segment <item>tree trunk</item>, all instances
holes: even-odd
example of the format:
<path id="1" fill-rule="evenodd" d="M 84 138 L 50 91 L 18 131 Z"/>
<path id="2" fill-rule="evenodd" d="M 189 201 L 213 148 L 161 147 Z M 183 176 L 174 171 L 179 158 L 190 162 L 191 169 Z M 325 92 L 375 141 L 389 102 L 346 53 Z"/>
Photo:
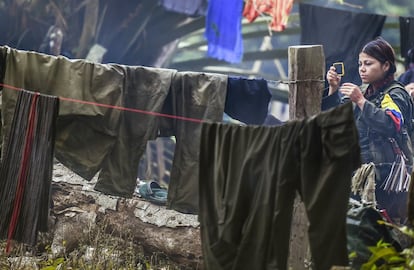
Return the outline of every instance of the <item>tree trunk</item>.
<path id="1" fill-rule="evenodd" d="M 49 229 L 55 233 L 51 251 L 57 255 L 63 248 L 62 243 L 65 243 L 65 249 L 76 249 L 81 241 L 78 231 L 104 223 L 112 235 L 126 236 L 135 243 L 140 243 L 144 250 L 150 253 L 161 253 L 167 256 L 169 260 L 181 265 L 186 265 L 193 269 L 202 269 L 202 254 L 198 220 L 196 215 L 182 214 L 173 210 L 169 210 L 164 207 L 152 204 L 136 196 L 129 199 L 105 195 L 93 190 L 94 180 L 88 182 L 75 174 L 57 162 L 54 166 L 52 188 L 53 209 L 51 216 L 55 222 Z"/>

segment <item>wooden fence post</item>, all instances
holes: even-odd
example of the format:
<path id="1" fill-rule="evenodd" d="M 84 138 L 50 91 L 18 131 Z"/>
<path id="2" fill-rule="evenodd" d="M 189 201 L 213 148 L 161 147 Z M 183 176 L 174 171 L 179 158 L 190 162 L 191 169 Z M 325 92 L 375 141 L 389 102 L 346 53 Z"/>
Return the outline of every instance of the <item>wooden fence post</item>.
<path id="1" fill-rule="evenodd" d="M 304 45 L 302 46 L 291 46 L 288 48 L 289 74 L 289 114 L 290 120 L 297 119 L 302 119 L 309 116 L 314 115 L 320 112 L 322 95 L 324 84 L 323 82 L 325 74 L 325 59 L 322 45 Z"/>
<path id="2" fill-rule="evenodd" d="M 324 85 L 323 81 L 325 74 L 325 59 L 322 45 L 305 45 L 301 46 L 290 46 L 288 49 L 289 71 L 289 114 L 290 120 L 297 119 L 301 119 L 319 113 L 321 109 L 321 102 Z M 308 221 L 303 203 L 302 203 L 297 194 L 295 201 L 290 240 L 290 250 L 289 265 L 291 269 L 310 269 L 310 254 L 307 230 Z"/>

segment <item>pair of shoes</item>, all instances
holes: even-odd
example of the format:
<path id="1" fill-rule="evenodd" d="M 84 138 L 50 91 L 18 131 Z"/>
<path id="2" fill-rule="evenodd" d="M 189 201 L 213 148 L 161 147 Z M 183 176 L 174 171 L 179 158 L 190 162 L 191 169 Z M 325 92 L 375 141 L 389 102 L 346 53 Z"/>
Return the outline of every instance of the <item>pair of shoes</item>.
<path id="1" fill-rule="evenodd" d="M 138 190 L 141 197 L 148 201 L 158 205 L 165 205 L 167 200 L 167 197 L 168 193 L 166 189 L 161 187 L 157 182 L 153 181 L 149 181 L 149 182 L 139 185 L 139 186 Z"/>

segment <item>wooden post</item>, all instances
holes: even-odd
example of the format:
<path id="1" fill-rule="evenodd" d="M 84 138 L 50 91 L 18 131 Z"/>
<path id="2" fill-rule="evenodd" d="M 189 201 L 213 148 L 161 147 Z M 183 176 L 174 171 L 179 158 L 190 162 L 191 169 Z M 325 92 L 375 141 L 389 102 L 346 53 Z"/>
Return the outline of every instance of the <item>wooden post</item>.
<path id="1" fill-rule="evenodd" d="M 322 45 L 314 45 L 310 46 L 292 46 L 288 48 L 289 72 L 289 114 L 290 120 L 297 119 L 302 119 L 319 113 L 321 109 L 321 102 L 324 85 L 323 81 L 325 74 L 325 59 Z M 310 264 L 311 260 L 307 230 L 308 221 L 303 203 L 297 194 L 295 201 L 290 240 L 290 249 L 289 266 L 293 269 L 310 269 Z"/>
<path id="2" fill-rule="evenodd" d="M 322 45 L 307 45 L 305 46 L 290 46 L 288 49 L 289 71 L 289 78 L 290 82 L 289 87 L 289 115 L 290 119 L 302 119 L 309 116 L 314 115 L 320 112 L 322 93 L 324 85 L 323 81 L 325 74 L 325 60 Z"/>

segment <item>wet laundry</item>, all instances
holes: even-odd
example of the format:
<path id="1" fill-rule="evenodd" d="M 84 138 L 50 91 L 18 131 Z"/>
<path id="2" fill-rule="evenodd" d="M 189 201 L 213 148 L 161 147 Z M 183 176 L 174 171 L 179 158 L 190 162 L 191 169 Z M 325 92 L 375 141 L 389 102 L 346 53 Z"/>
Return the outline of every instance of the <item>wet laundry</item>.
<path id="1" fill-rule="evenodd" d="M 1 83 L 28 90 L 37 90 L 44 94 L 51 94 L 61 97 L 61 103 L 57 125 L 55 155 L 60 162 L 88 181 L 100 171 L 95 189 L 106 194 L 125 197 L 132 196 L 136 186 L 137 170 L 140 158 L 145 150 L 147 141 L 159 135 L 171 132 L 168 136 L 177 136 L 177 148 L 172 178 L 181 178 L 171 181 L 173 191 L 176 181 L 198 182 L 194 179 L 197 171 L 192 169 L 198 165 L 197 159 L 193 160 L 198 154 L 198 130 L 193 123 L 183 123 L 181 119 L 163 120 L 167 125 L 161 124 L 159 114 L 167 112 L 183 116 L 214 121 L 222 121 L 227 83 L 227 75 L 184 72 L 167 69 L 111 64 L 99 64 L 81 60 L 70 60 L 61 56 L 57 57 L 34 52 L 19 51 L 8 47 L 0 47 L 0 66 L 5 67 Z M 7 133 L 12 123 L 12 116 L 17 97 L 15 91 L 4 91 L 2 112 L 5 120 L 2 130 Z M 197 198 L 190 200 L 197 203 Z"/>
<path id="2" fill-rule="evenodd" d="M 229 76 L 227 87 L 227 92 L 224 112 L 228 114 L 229 116 L 246 124 L 260 125 L 263 124 L 268 114 L 268 106 L 272 96 L 270 90 L 269 92 L 267 81 L 264 79 L 251 79 L 243 77 Z"/>
<path id="3" fill-rule="evenodd" d="M 314 269 L 329 269 L 333 266 L 348 266 L 348 256 L 345 227 L 352 173 L 361 165 L 358 137 L 353 115 L 352 105 L 348 103 L 304 120 L 289 121 L 281 126 L 247 126 L 219 123 L 203 123 L 200 152 L 200 211 L 199 215 L 204 262 L 207 269 L 287 269 L 290 229 L 294 201 L 297 191 L 304 203 L 309 222 L 309 239 Z"/>
<path id="4" fill-rule="evenodd" d="M 6 251 L 10 251 L 10 241 L 15 240 L 32 246 L 36 244 L 39 231 L 46 232 L 48 228 L 49 209 L 51 205 L 51 193 L 50 195 L 52 176 L 54 142 L 55 136 L 55 127 L 59 106 L 59 99 L 54 96 L 49 96 L 22 90 L 8 90 L 3 91 L 14 91 L 17 96 L 14 113 L 12 115 L 12 125 L 4 137 L 4 142 L 2 150 L 2 162 L 0 168 L 0 237 L 7 240 Z"/>

